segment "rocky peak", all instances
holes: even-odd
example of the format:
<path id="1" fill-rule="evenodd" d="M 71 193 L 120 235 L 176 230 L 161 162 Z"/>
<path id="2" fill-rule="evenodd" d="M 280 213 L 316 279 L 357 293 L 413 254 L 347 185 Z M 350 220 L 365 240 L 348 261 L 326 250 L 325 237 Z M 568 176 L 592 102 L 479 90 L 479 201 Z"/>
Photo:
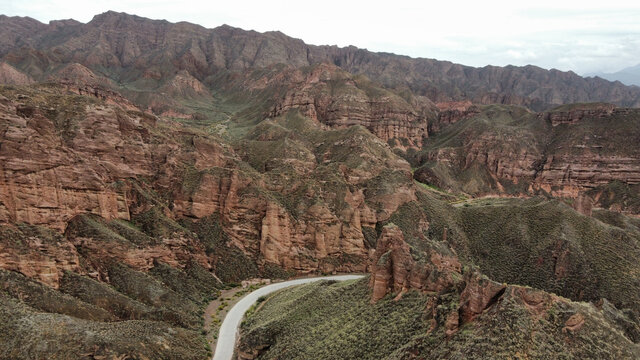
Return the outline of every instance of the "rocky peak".
<path id="1" fill-rule="evenodd" d="M 73 19 L 65 19 L 61 20 L 52 20 L 49 22 L 49 26 L 53 28 L 62 28 L 67 27 L 67 28 L 84 25 L 83 24 L 83 23 Z"/>
<path id="2" fill-rule="evenodd" d="M 136 15 L 132 15 L 122 12 L 118 12 L 110 10 L 103 13 L 94 16 L 90 22 L 86 25 L 102 27 L 102 26 L 111 27 L 117 27 L 121 31 L 125 30 L 121 27 L 134 24 L 137 22 L 141 22 L 160 24 L 169 24 L 169 22 L 165 20 L 154 20 L 142 17 Z"/>
<path id="3" fill-rule="evenodd" d="M 46 25 L 37 20 L 30 17 L 12 16 L 0 15 L 0 26 L 4 25 L 17 27 L 24 28 L 39 29 L 43 29 Z"/>
<path id="4" fill-rule="evenodd" d="M 34 38 L 47 29 L 47 25 L 29 17 L 19 17 L 17 16 L 11 17 L 0 15 L 0 57 L 1 57 L 14 50 L 26 45 L 31 47 L 35 43 Z"/>
<path id="5" fill-rule="evenodd" d="M 0 22 L 0 57 L 12 52 L 15 56 L 24 45 L 46 57 L 56 51 L 51 58 L 57 62 L 79 61 L 89 68 L 104 66 L 111 68 L 116 76 L 124 74 L 136 81 L 136 75 L 130 72 L 130 65 L 143 70 L 159 63 L 175 69 L 166 69 L 166 74 L 174 74 L 173 70 L 186 69 L 200 81 L 221 69 L 236 71 L 263 68 L 277 63 L 300 67 L 324 62 L 334 64 L 346 71 L 364 75 L 390 89 L 411 89 L 416 95 L 425 96 L 434 102 L 471 100 L 476 103 L 520 104 L 540 111 L 554 105 L 576 102 L 607 101 L 622 106 L 640 106 L 640 89 L 593 78 L 586 79 L 570 72 L 550 71 L 532 66 L 522 67 L 494 67 L 475 68 L 432 59 L 413 58 L 386 53 L 376 53 L 354 47 L 312 46 L 278 32 L 259 33 L 225 26 L 209 29 L 184 22 L 174 24 L 164 20 L 153 20 L 118 12 L 109 11 L 95 16 L 90 22 L 82 26 L 72 20 L 43 24 L 33 19 L 3 17 Z M 14 56 L 15 61 L 30 63 L 30 76 L 35 77 L 48 71 L 48 63 L 40 63 Z M 48 31 L 57 31 L 56 42 L 47 41 L 42 35 Z M 98 49 L 94 45 L 97 39 L 106 43 Z M 110 37 L 100 37 L 101 31 L 109 31 Z M 61 51 L 74 57 L 59 57 Z M 196 61 L 198 70 L 188 67 Z"/>

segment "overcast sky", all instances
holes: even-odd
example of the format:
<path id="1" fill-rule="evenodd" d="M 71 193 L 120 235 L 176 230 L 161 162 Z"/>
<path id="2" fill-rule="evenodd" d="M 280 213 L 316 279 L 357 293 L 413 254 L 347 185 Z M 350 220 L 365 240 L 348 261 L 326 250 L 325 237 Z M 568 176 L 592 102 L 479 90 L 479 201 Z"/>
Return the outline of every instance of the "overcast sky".
<path id="1" fill-rule="evenodd" d="M 474 66 L 515 64 L 520 65 L 533 64 L 541 67 L 575 71 L 580 74 L 596 71 L 611 72 L 640 63 L 640 1 L 561 1 L 536 0 L 521 4 L 519 0 L 462 2 L 449 0 L 427 1 L 360 1 L 338 0 L 296 1 L 255 1 L 237 0 L 221 1 L 111 0 L 103 1 L 69 0 L 0 0 L 0 14 L 29 16 L 44 22 L 56 19 L 72 18 L 86 23 L 95 15 L 111 9 L 154 19 L 166 19 L 173 22 L 186 21 L 212 28 L 224 24 L 259 31 L 279 30 L 290 36 L 302 39 L 309 44 L 336 44 L 340 46 L 353 45 L 375 51 L 382 51 L 418 57 L 436 58 Z"/>

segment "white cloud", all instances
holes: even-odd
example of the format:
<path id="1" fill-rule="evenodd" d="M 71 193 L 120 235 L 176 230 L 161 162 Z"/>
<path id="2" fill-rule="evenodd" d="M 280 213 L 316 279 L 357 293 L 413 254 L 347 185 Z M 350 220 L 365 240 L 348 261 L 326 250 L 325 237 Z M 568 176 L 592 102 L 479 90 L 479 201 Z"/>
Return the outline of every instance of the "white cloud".
<path id="1" fill-rule="evenodd" d="M 73 18 L 86 23 L 96 14 L 109 10 L 116 10 L 151 18 L 194 22 L 210 28 L 224 24 L 260 31 L 278 30 L 312 44 L 353 45 L 375 51 L 393 52 L 406 55 L 442 59 L 474 66 L 515 64 L 522 65 L 532 63 L 541 67 L 575 71 L 581 73 L 599 70 L 612 71 L 640 63 L 640 3 L 627 1 L 557 1 L 540 0 L 532 4 L 514 1 L 433 2 L 419 1 L 361 1 L 327 0 L 319 2 L 237 0 L 233 1 L 115 0 L 104 2 L 89 2 L 77 0 L 0 0 L 0 13 L 33 17 L 44 22 L 54 19 Z"/>

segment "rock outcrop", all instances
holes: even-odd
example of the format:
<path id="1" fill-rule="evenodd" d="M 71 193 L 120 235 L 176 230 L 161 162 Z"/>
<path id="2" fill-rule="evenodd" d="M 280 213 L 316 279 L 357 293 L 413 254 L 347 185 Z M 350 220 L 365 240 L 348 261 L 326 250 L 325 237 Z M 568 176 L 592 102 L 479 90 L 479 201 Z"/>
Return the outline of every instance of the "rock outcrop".
<path id="1" fill-rule="evenodd" d="M 388 218 L 400 205 L 416 199 L 409 164 L 394 155 L 387 145 L 360 127 L 334 131 L 331 144 L 314 134 L 311 141 L 289 143 L 297 149 L 266 158 L 272 165 L 249 170 L 234 150 L 216 139 L 171 123 L 160 122 L 155 116 L 140 111 L 114 94 L 99 87 L 65 85 L 46 88 L 22 88 L 4 91 L 0 109 L 4 121 L 2 129 L 3 145 L 0 151 L 0 223 L 9 225 L 19 223 L 43 226 L 64 232 L 70 221 L 81 214 L 95 214 L 105 221 L 119 220 L 132 221 L 155 208 L 171 219 L 202 219 L 213 215 L 218 216 L 229 242 L 225 245 L 237 248 L 262 266 L 274 266 L 303 273 L 318 271 L 365 271 L 369 254 L 363 231 Z M 156 259 L 178 267 L 182 249 L 195 246 L 186 239 L 168 237 L 168 242 L 155 247 L 143 247 L 137 250 L 115 247 L 93 249 L 90 241 L 72 242 L 106 258 L 114 257 L 135 269 L 146 271 Z M 257 147 L 255 153 L 248 144 L 241 154 L 248 159 L 263 157 Z M 279 144 L 281 137 L 270 139 L 257 132 L 260 144 Z M 294 205 L 299 199 L 298 192 L 306 187 L 304 198 L 315 200 Z M 296 169 L 284 179 L 282 169 Z M 23 265 L 9 263 L 5 268 L 18 269 Z M 66 265 L 56 267 L 57 276 L 66 269 Z M 328 173 L 334 180 L 330 185 L 324 181 Z"/>
<path id="2" fill-rule="evenodd" d="M 553 129 L 549 140 L 558 145 L 550 146 L 544 151 L 546 156 L 537 162 L 538 168 L 533 185 L 555 196 L 577 198 L 583 192 L 618 181 L 631 185 L 640 183 L 640 152 L 628 142 L 640 138 L 640 128 L 638 124 L 640 113 L 636 109 L 617 108 L 609 104 L 591 104 L 587 105 L 564 106 L 541 116 L 551 124 Z"/>
<path id="3" fill-rule="evenodd" d="M 466 281 L 466 285 L 460 296 L 459 318 L 461 322 L 460 325 L 471 321 L 489 307 L 493 305 L 504 293 L 506 289 L 506 284 L 500 284 L 483 277 L 476 273 L 467 274 Z"/>
<path id="4" fill-rule="evenodd" d="M 155 357 L 184 358 L 202 358 L 204 351 L 195 331 L 201 326 L 197 309 L 222 284 L 257 276 L 286 277 L 296 274 L 369 271 L 372 303 L 400 301 L 412 290 L 429 299 L 419 315 L 432 325 L 428 333 L 444 328 L 443 338 L 453 338 L 465 323 L 484 321 L 505 302 L 529 313 L 531 319 L 550 319 L 549 308 L 575 306 L 549 293 L 494 282 L 460 260 L 483 261 L 487 246 L 508 246 L 482 234 L 481 249 L 474 249 L 464 210 L 437 203 L 413 179 L 474 194 L 548 194 L 575 198 L 574 208 L 588 216 L 593 206 L 617 199 L 602 188 L 618 182 L 632 195 L 640 181 L 638 110 L 603 104 L 567 106 L 536 115 L 522 106 L 539 109 L 575 100 L 605 100 L 629 106 L 640 105 L 638 89 L 578 78 L 575 74 L 516 67 L 475 69 L 429 59 L 413 59 L 349 48 L 310 46 L 277 32 L 259 34 L 225 26 L 210 30 L 186 23 L 173 24 L 108 11 L 85 25 L 71 20 L 42 24 L 32 19 L 0 17 L 0 82 L 14 85 L 0 87 L 0 273 L 4 289 L 21 288 L 1 294 L 0 329 L 12 338 L 49 341 L 47 329 L 70 325 L 79 346 L 60 350 L 60 357 Z M 540 287 L 573 290 L 567 294 L 578 300 L 599 298 L 605 288 L 618 305 L 638 308 L 634 292 L 633 267 L 601 266 L 598 256 L 582 263 L 574 259 L 592 248 L 632 264 L 634 221 L 601 218 L 616 225 L 602 229 L 566 207 L 563 224 L 518 223 L 516 241 L 549 233 L 549 247 L 525 261 L 527 275 L 546 274 Z M 591 313 L 573 311 L 562 318 L 562 333 L 569 337 L 589 329 Z M 162 334 L 159 347 L 126 348 L 152 340 L 121 341 L 132 325 L 134 335 Z M 625 332 L 638 335 L 633 318 L 610 308 L 608 314 Z M 580 232 L 583 228 L 568 221 L 573 215 L 595 235 L 579 246 L 562 232 Z M 0 357 L 12 358 L 28 345 L 0 346 Z M 573 281 L 592 268 L 596 285 Z M 416 172 L 397 152 L 416 157 Z M 40 324 L 43 318 L 51 325 L 29 329 L 14 324 Z M 93 341 L 93 335 L 109 333 L 110 339 Z M 183 351 L 178 339 L 191 339 Z"/>
<path id="5" fill-rule="evenodd" d="M 615 181 L 619 181 L 631 185 L 640 183 L 640 164 L 636 156 L 596 155 L 589 149 L 584 149 L 581 154 L 560 154 L 547 157 L 541 172 L 536 176 L 535 186 L 540 188 L 555 196 L 568 197 L 574 198 L 584 191 L 608 184 Z"/>
<path id="6" fill-rule="evenodd" d="M 590 104 L 572 105 L 552 110 L 554 111 L 545 112 L 538 114 L 538 117 L 550 122 L 552 126 L 557 126 L 563 124 L 574 124 L 586 117 L 595 118 L 605 118 L 617 113 L 627 113 L 629 109 L 616 109 L 616 106 L 612 104 L 597 104 Z"/>
<path id="7" fill-rule="evenodd" d="M 452 338 L 463 325 L 474 321 L 482 315 L 490 311 L 498 312 L 506 305 L 499 305 L 504 300 L 521 307 L 524 311 L 523 316 L 539 319 L 546 319 L 552 307 L 567 306 L 567 300 L 541 290 L 514 285 L 501 284 L 488 278 L 476 270 L 466 268 L 463 270 L 456 256 L 451 254 L 445 255 L 432 250 L 424 255 L 425 260 L 415 260 L 416 256 L 405 241 L 401 230 L 391 222 L 383 228 L 377 243 L 376 251 L 373 255 L 370 270 L 369 288 L 371 289 L 371 302 L 375 303 L 384 299 L 387 294 L 396 294 L 394 301 L 399 301 L 407 291 L 417 291 L 432 297 L 427 303 L 426 314 L 430 334 L 440 327 L 447 339 Z M 579 332 L 584 323 L 584 316 L 578 311 L 567 317 L 562 332 Z M 454 294 L 454 306 L 447 307 L 439 306 L 442 294 Z"/>
<path id="8" fill-rule="evenodd" d="M 0 84 L 23 85 L 27 85 L 32 83 L 35 81 L 29 76 L 19 71 L 12 66 L 4 62 L 0 62 Z"/>
<path id="9" fill-rule="evenodd" d="M 54 288 L 58 287 L 61 279 L 65 271 L 72 271 L 81 272 L 81 266 L 78 252 L 71 242 L 63 238 L 59 237 L 54 241 L 47 241 L 42 238 L 33 236 L 23 238 L 21 246 L 17 246 L 14 242 L 18 240 L 11 232 L 7 231 L 2 234 L 0 242 L 0 269 L 10 270 L 19 272 L 44 284 Z"/>
<path id="10" fill-rule="evenodd" d="M 436 104 L 439 111 L 438 113 L 437 120 L 430 122 L 429 127 L 429 133 L 431 134 L 439 132 L 443 128 L 455 123 L 460 120 L 480 113 L 480 109 L 470 101 L 466 100 L 467 101 L 447 102 L 441 102 Z"/>
<path id="11" fill-rule="evenodd" d="M 379 87 L 363 76 L 354 76 L 333 65 L 320 64 L 312 67 L 307 71 L 291 70 L 295 73 L 286 77 L 288 84 L 282 84 L 290 89 L 277 101 L 269 116 L 274 117 L 284 114 L 291 109 L 298 109 L 302 114 L 331 128 L 344 128 L 355 125 L 363 126 L 384 141 L 398 140 L 398 146 L 421 148 L 424 138 L 428 137 L 427 127 L 435 114 L 435 109 L 429 101 L 423 100 L 410 103 L 395 93 Z"/>
<path id="12" fill-rule="evenodd" d="M 579 194 L 575 199 L 573 204 L 573 208 L 580 213 L 587 216 L 591 216 L 592 214 L 593 205 L 593 201 L 588 195 L 584 194 Z"/>
<path id="13" fill-rule="evenodd" d="M 631 186 L 640 183 L 640 153 L 633 143 L 640 138 L 640 112 L 636 109 L 623 109 L 604 104 L 580 104 L 562 107 L 546 113 L 533 114 L 520 107 L 490 106 L 479 107 L 480 112 L 466 116 L 430 135 L 425 149 L 415 155 L 414 166 L 418 165 L 414 173 L 416 180 L 442 188 L 478 195 L 491 194 L 532 195 L 540 192 L 559 197 L 576 198 L 581 194 L 616 182 Z M 625 206 L 625 211 L 631 211 L 631 207 Z M 447 114 L 445 109 L 439 115 Z"/>
<path id="14" fill-rule="evenodd" d="M 451 288 L 461 280 L 461 264 L 455 256 L 441 254 L 435 251 L 428 252 L 426 262 L 422 263 L 413 259 L 409 246 L 405 241 L 402 232 L 398 227 L 391 223 L 384 227 L 377 242 L 376 249 L 372 259 L 370 285 L 372 289 L 372 302 L 376 302 L 390 293 L 398 293 L 400 297 L 405 292 L 409 290 L 417 290 L 425 292 L 436 293 Z"/>

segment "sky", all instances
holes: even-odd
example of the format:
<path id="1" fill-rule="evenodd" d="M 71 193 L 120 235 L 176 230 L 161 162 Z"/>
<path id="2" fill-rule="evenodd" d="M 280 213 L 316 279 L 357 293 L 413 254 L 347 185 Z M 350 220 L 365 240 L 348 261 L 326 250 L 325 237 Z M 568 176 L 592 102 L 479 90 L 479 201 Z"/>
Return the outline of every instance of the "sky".
<path id="1" fill-rule="evenodd" d="M 82 22 L 89 22 L 94 15 L 110 10 L 124 12 L 154 19 L 165 19 L 172 22 L 187 21 L 211 28 L 224 24 L 260 32 L 278 30 L 290 36 L 304 40 L 307 44 L 345 46 L 352 45 L 374 51 L 388 52 L 415 57 L 435 58 L 478 67 L 489 65 L 535 65 L 549 69 L 571 70 L 579 74 L 595 72 L 613 72 L 640 63 L 640 1 L 620 1 L 616 0 L 582 1 L 543 0 L 529 1 L 414 1 L 353 1 L 343 0 L 291 1 L 287 0 L 259 1 L 238 0 L 222 1 L 113 0 L 103 1 L 69 0 L 0 0 L 0 13 L 12 16 L 29 16 L 45 23 L 51 20 L 72 18 Z"/>

